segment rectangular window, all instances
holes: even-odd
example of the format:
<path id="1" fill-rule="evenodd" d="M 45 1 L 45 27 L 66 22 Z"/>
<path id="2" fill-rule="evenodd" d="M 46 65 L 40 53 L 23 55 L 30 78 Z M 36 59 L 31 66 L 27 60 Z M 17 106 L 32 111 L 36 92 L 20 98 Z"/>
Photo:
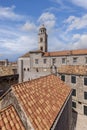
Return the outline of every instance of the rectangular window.
<path id="1" fill-rule="evenodd" d="M 76 108 L 76 102 L 73 102 L 72 100 L 72 107 Z"/>
<path id="2" fill-rule="evenodd" d="M 43 42 L 43 38 L 40 38 L 40 42 Z"/>
<path id="3" fill-rule="evenodd" d="M 66 62 L 66 58 L 62 58 L 62 64 L 65 64 Z"/>
<path id="4" fill-rule="evenodd" d="M 35 59 L 35 64 L 38 64 L 38 59 Z"/>
<path id="5" fill-rule="evenodd" d="M 85 62 L 87 65 L 87 57 L 85 57 Z"/>
<path id="6" fill-rule="evenodd" d="M 87 87 L 87 78 L 84 78 L 84 85 L 86 85 Z"/>
<path id="7" fill-rule="evenodd" d="M 76 63 L 77 61 L 77 57 L 74 57 L 73 59 L 73 63 Z"/>
<path id="8" fill-rule="evenodd" d="M 87 115 L 87 106 L 84 106 L 84 115 Z"/>
<path id="9" fill-rule="evenodd" d="M 87 92 L 84 92 L 84 99 L 87 99 Z"/>
<path id="10" fill-rule="evenodd" d="M 46 64 L 47 59 L 43 59 L 44 64 Z"/>
<path id="11" fill-rule="evenodd" d="M 76 91 L 77 90 L 73 89 L 72 94 L 72 96 L 76 96 Z"/>
<path id="12" fill-rule="evenodd" d="M 40 50 L 43 51 L 43 47 L 40 47 Z"/>
<path id="13" fill-rule="evenodd" d="M 56 58 L 53 58 L 52 61 L 53 64 L 56 63 Z"/>
<path id="14" fill-rule="evenodd" d="M 38 68 L 36 68 L 36 72 L 39 72 Z"/>
<path id="15" fill-rule="evenodd" d="M 64 81 L 65 81 L 65 75 L 61 75 L 61 80 Z"/>
<path id="16" fill-rule="evenodd" d="M 71 76 L 71 83 L 76 83 L 76 76 Z"/>

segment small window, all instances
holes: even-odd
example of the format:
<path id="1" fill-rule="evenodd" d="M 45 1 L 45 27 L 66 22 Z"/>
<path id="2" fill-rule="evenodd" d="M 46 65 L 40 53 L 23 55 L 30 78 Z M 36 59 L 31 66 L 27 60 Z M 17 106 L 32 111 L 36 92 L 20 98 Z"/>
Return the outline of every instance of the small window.
<path id="1" fill-rule="evenodd" d="M 76 102 L 73 102 L 72 100 L 72 107 L 76 108 Z"/>
<path id="2" fill-rule="evenodd" d="M 39 72 L 38 68 L 36 68 L 36 72 Z"/>
<path id="3" fill-rule="evenodd" d="M 77 57 L 74 57 L 73 59 L 73 63 L 76 63 L 77 61 Z"/>
<path id="4" fill-rule="evenodd" d="M 35 64 L 38 64 L 38 59 L 35 59 Z"/>
<path id="5" fill-rule="evenodd" d="M 64 81 L 65 81 L 65 75 L 61 75 L 61 80 Z"/>
<path id="6" fill-rule="evenodd" d="M 29 68 L 27 68 L 27 71 L 29 71 Z"/>
<path id="7" fill-rule="evenodd" d="M 43 38 L 40 38 L 40 42 L 43 42 Z"/>
<path id="8" fill-rule="evenodd" d="M 26 71 L 26 68 L 24 68 L 24 71 Z"/>
<path id="9" fill-rule="evenodd" d="M 87 92 L 84 92 L 84 99 L 87 99 Z"/>
<path id="10" fill-rule="evenodd" d="M 43 59 L 44 64 L 46 64 L 47 59 Z"/>
<path id="11" fill-rule="evenodd" d="M 87 115 L 87 106 L 84 106 L 84 115 Z"/>
<path id="12" fill-rule="evenodd" d="M 76 76 L 71 76 L 71 83 L 76 83 Z"/>
<path id="13" fill-rule="evenodd" d="M 56 63 L 56 58 L 53 58 L 52 61 L 53 64 Z"/>
<path id="14" fill-rule="evenodd" d="M 85 57 L 85 62 L 87 65 L 87 57 Z"/>
<path id="15" fill-rule="evenodd" d="M 62 58 L 62 64 L 65 64 L 66 62 L 66 58 Z"/>
<path id="16" fill-rule="evenodd" d="M 87 78 L 84 78 L 84 85 L 86 85 L 87 87 Z"/>
<path id="17" fill-rule="evenodd" d="M 76 91 L 77 90 L 73 89 L 72 94 L 72 96 L 76 96 Z"/>
<path id="18" fill-rule="evenodd" d="M 43 51 L 43 47 L 40 47 L 40 50 Z"/>

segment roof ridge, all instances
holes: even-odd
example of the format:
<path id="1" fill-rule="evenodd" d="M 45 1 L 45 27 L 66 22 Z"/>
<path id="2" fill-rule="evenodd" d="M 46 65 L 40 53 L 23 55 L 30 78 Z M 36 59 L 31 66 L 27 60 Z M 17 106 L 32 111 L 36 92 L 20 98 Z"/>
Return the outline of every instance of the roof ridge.
<path id="1" fill-rule="evenodd" d="M 44 78 L 48 77 L 52 75 L 56 77 L 54 74 L 50 74 L 48 75 L 39 77 L 35 79 L 30 80 L 19 83 L 12 85 L 12 87 L 14 87 L 18 85 L 20 85 L 26 83 L 31 82 Z"/>

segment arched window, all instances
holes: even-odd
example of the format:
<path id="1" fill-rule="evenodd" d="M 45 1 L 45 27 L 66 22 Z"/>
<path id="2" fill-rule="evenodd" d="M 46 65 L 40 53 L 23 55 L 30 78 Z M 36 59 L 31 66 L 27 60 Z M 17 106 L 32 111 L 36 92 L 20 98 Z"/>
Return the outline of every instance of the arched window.
<path id="1" fill-rule="evenodd" d="M 43 42 L 43 38 L 40 38 L 40 42 Z"/>
<path id="2" fill-rule="evenodd" d="M 40 50 L 43 51 L 43 47 L 41 45 Z"/>
<path id="3" fill-rule="evenodd" d="M 24 71 L 26 71 L 26 68 L 24 68 Z"/>
<path id="4" fill-rule="evenodd" d="M 29 71 L 29 68 L 27 68 L 27 71 Z"/>

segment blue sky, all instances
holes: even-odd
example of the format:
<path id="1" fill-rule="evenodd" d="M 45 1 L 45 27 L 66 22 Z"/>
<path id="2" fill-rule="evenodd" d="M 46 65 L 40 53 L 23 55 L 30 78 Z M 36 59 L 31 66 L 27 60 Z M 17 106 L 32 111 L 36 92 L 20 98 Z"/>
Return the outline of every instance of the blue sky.
<path id="1" fill-rule="evenodd" d="M 34 50 L 38 48 L 38 31 L 39 27 L 43 24 L 46 26 L 48 35 L 48 47 L 49 51 L 65 50 L 76 49 L 80 49 L 87 48 L 87 0 L 37 0 L 0 0 L 0 59 L 5 59 L 7 58 L 11 61 L 15 61 L 19 57 L 25 53 L 31 50 Z"/>

